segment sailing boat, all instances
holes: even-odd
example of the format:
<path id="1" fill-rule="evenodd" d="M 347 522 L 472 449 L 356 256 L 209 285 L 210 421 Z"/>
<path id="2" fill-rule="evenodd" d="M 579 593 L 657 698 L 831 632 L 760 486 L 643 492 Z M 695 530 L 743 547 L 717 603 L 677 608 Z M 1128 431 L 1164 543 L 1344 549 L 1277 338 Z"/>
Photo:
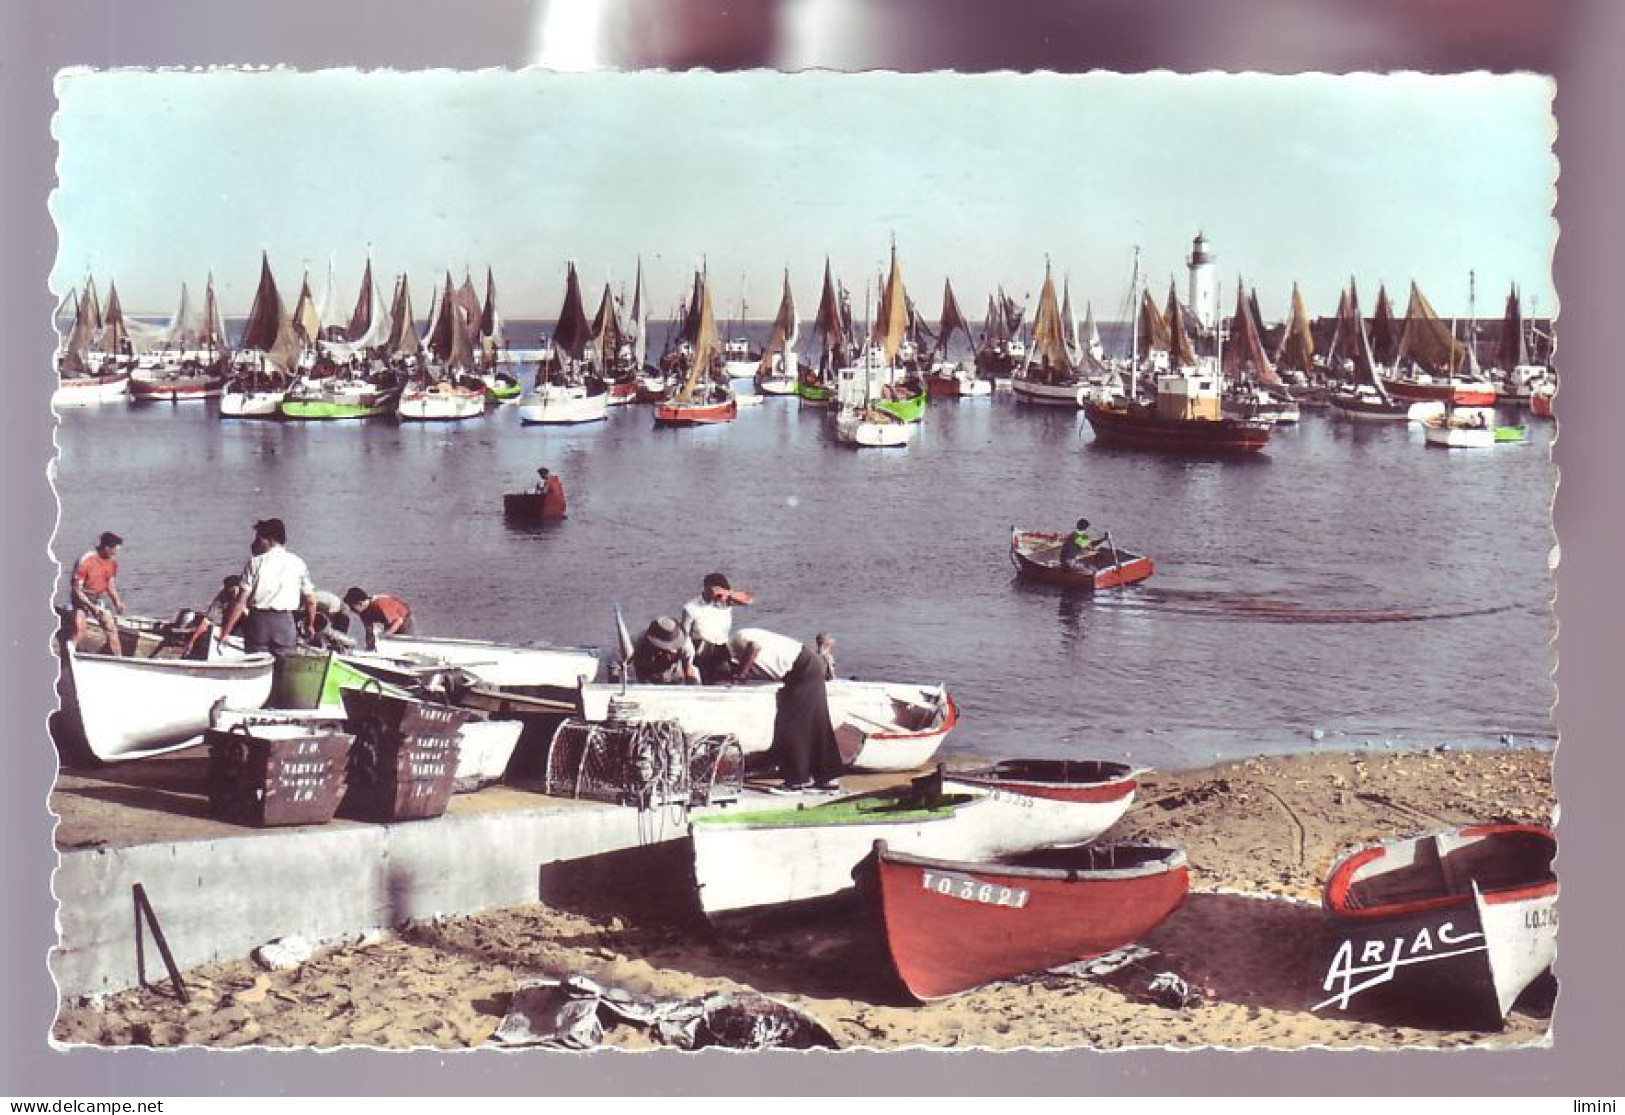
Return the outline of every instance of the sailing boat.
<path id="1" fill-rule="evenodd" d="M 437 323 L 429 345 L 430 354 L 437 359 L 410 379 L 400 395 L 394 411 L 401 421 L 457 421 L 478 417 L 485 412 L 485 385 L 476 375 L 472 335 L 480 320 L 480 306 L 467 275 L 462 287 L 454 291 L 448 273 Z"/>
<path id="2" fill-rule="evenodd" d="M 131 376 L 131 397 L 140 401 L 165 401 L 176 402 L 221 396 L 226 379 L 227 352 L 223 325 L 214 293 L 211 274 L 206 288 L 204 308 L 200 312 L 193 309 L 186 285 L 182 285 L 180 304 L 168 327 L 158 335 L 159 352 L 151 367 L 139 367 Z"/>
<path id="3" fill-rule="evenodd" d="M 1333 369 L 1345 368 L 1353 378 L 1330 393 L 1328 403 L 1336 415 L 1355 421 L 1408 421 L 1410 404 L 1392 397 L 1385 388 L 1360 309 L 1356 284 L 1352 276 L 1349 287 L 1340 299 L 1337 329 L 1328 358 Z"/>
<path id="4" fill-rule="evenodd" d="M 721 363 L 719 337 L 713 313 L 709 289 L 704 273 L 696 275 L 695 305 L 691 308 L 690 317 L 694 324 L 691 359 L 683 380 L 666 398 L 655 404 L 654 420 L 655 426 L 684 426 L 718 424 L 736 420 L 738 409 L 734 393 L 730 387 Z"/>
<path id="5" fill-rule="evenodd" d="M 894 245 L 892 255 L 892 268 L 870 338 L 856 366 L 842 368 L 838 374 L 836 394 L 837 409 L 832 414 L 836 440 L 859 447 L 885 448 L 906 446 L 912 439 L 917 424 L 882 408 L 885 401 L 880 396 L 890 390 L 896 374 L 895 362 L 906 330 L 906 312 Z M 918 401 L 922 409 L 924 397 L 922 391 Z"/>
<path id="6" fill-rule="evenodd" d="M 521 423 L 528 425 L 556 425 L 577 424 L 605 420 L 610 392 L 603 379 L 587 360 L 588 346 L 595 341 L 593 329 L 586 319 L 577 274 L 572 261 L 568 262 L 564 301 L 549 341 L 549 353 L 538 365 L 534 392 L 521 401 L 519 412 Z M 601 321 L 599 343 L 603 344 L 606 327 Z"/>
<path id="7" fill-rule="evenodd" d="M 837 372 L 847 361 L 851 334 L 847 314 L 843 312 L 841 299 L 844 291 L 839 293 L 833 277 L 830 262 L 826 256 L 825 276 L 813 328 L 821 341 L 818 367 L 805 370 L 798 379 L 797 394 L 804 406 L 827 407 L 834 401 Z"/>
<path id="8" fill-rule="evenodd" d="M 220 416 L 224 418 L 274 418 L 280 415 L 299 356 L 299 345 L 269 266 L 267 253 L 262 252 L 261 274 L 255 297 L 231 362 L 232 376 L 222 389 Z M 212 299 L 212 284 L 208 293 Z"/>
<path id="9" fill-rule="evenodd" d="M 1255 317 L 1245 286 L 1238 277 L 1236 310 L 1232 319 L 1229 336 L 1231 344 L 1222 350 L 1220 366 L 1228 381 L 1226 401 L 1241 414 L 1280 423 L 1295 423 L 1301 418 L 1298 403 L 1284 393 L 1282 379 L 1264 351 L 1261 328 Z M 1312 350 L 1308 319 L 1295 284 L 1293 298 L 1293 316 L 1287 335 L 1295 351 Z"/>
<path id="10" fill-rule="evenodd" d="M 356 307 L 343 331 L 348 341 L 321 342 L 321 350 L 310 371 L 289 386 L 278 410 L 284 418 L 298 420 L 357 420 L 385 416 L 393 411 L 400 393 L 396 372 L 386 369 L 368 370 L 367 362 L 375 349 L 403 360 L 416 358 L 418 350 L 404 276 L 397 282 L 393 311 L 386 316 L 378 306 L 369 261 Z M 292 335 L 295 331 L 276 298 L 276 313 L 283 317 L 283 327 Z M 399 338 L 403 328 L 409 340 L 403 346 Z M 342 368 L 334 359 L 344 359 Z M 294 366 L 290 361 L 286 366 L 290 372 Z"/>
<path id="11" fill-rule="evenodd" d="M 962 331 L 973 349 L 975 344 L 971 329 L 959 306 L 949 279 L 945 277 L 943 303 L 939 324 L 937 358 L 926 378 L 926 390 L 931 397 L 960 398 L 991 396 L 993 389 L 992 381 L 977 376 L 973 363 L 948 361 L 948 348 L 952 335 L 957 331 Z"/>
<path id="12" fill-rule="evenodd" d="M 1142 313 L 1142 323 L 1152 327 L 1152 341 L 1166 343 L 1167 368 L 1156 375 L 1154 400 L 1147 402 L 1126 399 L 1086 400 L 1083 410 L 1100 444 L 1199 454 L 1228 454 L 1256 452 L 1268 442 L 1273 424 L 1259 419 L 1227 417 L 1222 413 L 1222 378 L 1216 366 L 1199 367 L 1184 321 L 1184 312 L 1171 283 L 1166 312 L 1160 315 Z M 1147 295 L 1141 309 L 1151 302 Z M 1157 336 L 1159 326 L 1165 338 Z"/>
<path id="13" fill-rule="evenodd" d="M 1528 404 L 1535 393 L 1550 377 L 1549 369 L 1533 360 L 1530 354 L 1518 287 L 1514 283 L 1509 291 L 1497 345 L 1494 366 L 1499 373 L 1500 384 L 1497 391 L 1497 403 L 1512 406 Z"/>
<path id="14" fill-rule="evenodd" d="M 1026 356 L 1026 348 L 1021 339 L 1021 326 L 1026 311 L 1011 299 L 1000 284 L 994 294 L 989 295 L 980 347 L 975 356 L 976 366 L 980 374 L 990 379 L 1009 377 Z"/>
<path id="15" fill-rule="evenodd" d="M 1501 427 L 1496 425 L 1493 406 L 1459 406 L 1446 401 L 1441 411 L 1430 414 L 1423 419 L 1426 445 L 1447 448 L 1486 448 L 1503 443 L 1522 442 L 1527 435 L 1523 426 Z M 1468 342 L 1464 345 L 1466 378 L 1473 381 L 1481 378 L 1474 340 L 1476 336 L 1476 277 L 1470 274 Z M 1455 325 L 1452 321 L 1451 340 L 1455 342 Z M 1453 378 L 1457 369 L 1453 365 L 1450 370 Z"/>
<path id="16" fill-rule="evenodd" d="M 1404 327 L 1400 336 L 1393 374 L 1386 378 L 1386 387 L 1395 398 L 1411 402 L 1443 402 L 1466 406 L 1492 406 L 1495 401 L 1494 385 L 1480 378 L 1459 375 L 1458 371 L 1468 366 L 1463 346 L 1434 311 L 1413 281 Z"/>
<path id="17" fill-rule="evenodd" d="M 910 329 L 909 301 L 903 283 L 895 248 L 893 243 L 889 273 L 882 290 L 880 305 L 865 357 L 861 361 L 873 376 L 873 369 L 880 368 L 883 381 L 873 408 L 904 422 L 918 422 L 923 419 L 927 398 L 922 381 L 902 363 Z"/>
<path id="18" fill-rule="evenodd" d="M 487 267 L 487 292 L 479 321 L 478 342 L 480 361 L 480 377 L 489 399 L 499 405 L 518 401 L 523 393 L 523 387 L 518 377 L 500 366 L 508 361 L 507 346 L 502 320 L 497 308 L 497 298 L 492 267 Z"/>
<path id="19" fill-rule="evenodd" d="M 784 272 L 781 300 L 773 324 L 771 332 L 755 377 L 756 390 L 761 395 L 788 396 L 796 394 L 799 379 L 796 349 L 800 323 L 790 285 L 787 267 Z"/>
<path id="20" fill-rule="evenodd" d="M 58 383 L 51 400 L 52 407 L 74 407 L 121 400 L 127 396 L 130 383 L 129 372 L 112 359 L 107 359 L 94 348 L 102 323 L 93 280 L 87 279 L 84 296 L 75 298 L 74 325 L 58 358 Z"/>
<path id="21" fill-rule="evenodd" d="M 1065 339 L 1065 323 L 1054 289 L 1049 265 L 1046 260 L 1046 274 L 1033 324 L 1032 342 L 1025 359 L 1012 377 L 1011 388 L 1019 400 L 1039 405 L 1082 408 L 1088 392 Z"/>
<path id="22" fill-rule="evenodd" d="M 638 366 L 632 358 L 610 284 L 606 282 L 597 311 L 591 324 L 591 339 L 590 361 L 606 384 L 608 405 L 628 405 L 637 402 Z"/>

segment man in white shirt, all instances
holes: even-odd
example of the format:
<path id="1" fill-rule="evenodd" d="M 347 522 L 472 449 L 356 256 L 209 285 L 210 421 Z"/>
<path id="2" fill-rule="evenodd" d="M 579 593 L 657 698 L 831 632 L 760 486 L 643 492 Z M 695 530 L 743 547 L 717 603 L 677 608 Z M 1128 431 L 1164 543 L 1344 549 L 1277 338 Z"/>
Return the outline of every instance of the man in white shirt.
<path id="1" fill-rule="evenodd" d="M 693 648 L 693 659 L 704 684 L 714 684 L 727 681 L 732 675 L 731 660 L 728 646 L 732 631 L 732 606 L 752 604 L 753 596 L 747 592 L 732 590 L 728 579 L 722 573 L 712 573 L 704 579 L 701 595 L 689 601 L 683 608 L 682 627 Z"/>
<path id="2" fill-rule="evenodd" d="M 804 648 L 803 644 L 789 637 L 759 628 L 744 628 L 733 634 L 729 644 L 734 664 L 734 679 L 739 680 L 762 680 L 781 681 L 788 676 Z"/>
<path id="3" fill-rule="evenodd" d="M 244 569 L 239 593 L 222 627 L 221 639 L 228 637 L 247 613 L 243 631 L 245 648 L 249 653 L 268 651 L 279 656 L 294 649 L 298 643 L 295 615 L 300 606 L 305 610 L 307 629 L 315 628 L 316 603 L 313 584 L 305 562 L 286 548 L 286 527 L 278 517 L 256 522 L 252 556 Z"/>
<path id="4" fill-rule="evenodd" d="M 762 629 L 746 627 L 733 636 L 729 645 L 737 661 L 736 677 L 782 681 L 777 695 L 773 739 L 769 754 L 777 764 L 783 784 L 770 788 L 770 792 L 797 793 L 809 791 L 832 792 L 840 789 L 836 777 L 843 766 L 829 710 L 825 683 L 826 665 L 822 658 L 794 639 Z"/>

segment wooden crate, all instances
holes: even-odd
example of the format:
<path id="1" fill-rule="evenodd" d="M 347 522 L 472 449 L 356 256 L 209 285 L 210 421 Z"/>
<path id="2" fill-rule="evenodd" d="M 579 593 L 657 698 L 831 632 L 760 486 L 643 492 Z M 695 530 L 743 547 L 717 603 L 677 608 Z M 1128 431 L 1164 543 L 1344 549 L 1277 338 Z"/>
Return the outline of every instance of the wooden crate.
<path id="1" fill-rule="evenodd" d="M 354 738 L 347 733 L 295 724 L 242 725 L 230 731 L 211 730 L 205 735 L 209 751 L 208 782 L 211 815 L 222 820 L 259 827 L 324 824 L 332 819 L 345 791 L 348 758 Z"/>
<path id="2" fill-rule="evenodd" d="M 459 748 L 457 735 L 405 736 L 391 732 L 379 732 L 375 723 L 361 722 L 347 769 L 347 791 L 340 810 L 346 818 L 384 823 L 438 817 L 445 812 L 454 787 Z"/>

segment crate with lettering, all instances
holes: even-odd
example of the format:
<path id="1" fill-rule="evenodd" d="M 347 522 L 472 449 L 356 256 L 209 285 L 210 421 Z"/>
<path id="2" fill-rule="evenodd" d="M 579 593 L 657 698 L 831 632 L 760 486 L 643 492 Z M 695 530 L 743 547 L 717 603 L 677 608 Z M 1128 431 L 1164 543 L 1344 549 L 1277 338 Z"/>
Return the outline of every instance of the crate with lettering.
<path id="1" fill-rule="evenodd" d="M 345 793 L 348 759 L 354 737 L 325 727 L 283 723 L 242 723 L 227 731 L 210 729 L 205 738 L 209 749 L 208 786 L 211 815 L 219 819 L 259 827 L 324 824 L 331 820 Z"/>
<path id="2" fill-rule="evenodd" d="M 357 739 L 351 750 L 347 773 L 348 788 L 341 806 L 342 815 L 364 821 L 390 822 L 438 817 L 444 813 L 453 791 L 459 755 L 459 736 L 463 723 L 474 715 L 465 710 L 369 691 L 354 690 L 343 693 L 349 724 Z"/>

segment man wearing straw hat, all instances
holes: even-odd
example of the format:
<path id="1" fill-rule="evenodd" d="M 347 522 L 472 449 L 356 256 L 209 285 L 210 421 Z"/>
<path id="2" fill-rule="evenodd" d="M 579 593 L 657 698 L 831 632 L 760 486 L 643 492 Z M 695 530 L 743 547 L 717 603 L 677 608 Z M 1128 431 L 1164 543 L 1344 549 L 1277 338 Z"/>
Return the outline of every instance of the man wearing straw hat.
<path id="1" fill-rule="evenodd" d="M 638 682 L 646 684 L 698 684 L 699 676 L 694 663 L 692 646 L 677 621 L 667 616 L 660 616 L 636 640 L 629 662 L 633 678 Z"/>

